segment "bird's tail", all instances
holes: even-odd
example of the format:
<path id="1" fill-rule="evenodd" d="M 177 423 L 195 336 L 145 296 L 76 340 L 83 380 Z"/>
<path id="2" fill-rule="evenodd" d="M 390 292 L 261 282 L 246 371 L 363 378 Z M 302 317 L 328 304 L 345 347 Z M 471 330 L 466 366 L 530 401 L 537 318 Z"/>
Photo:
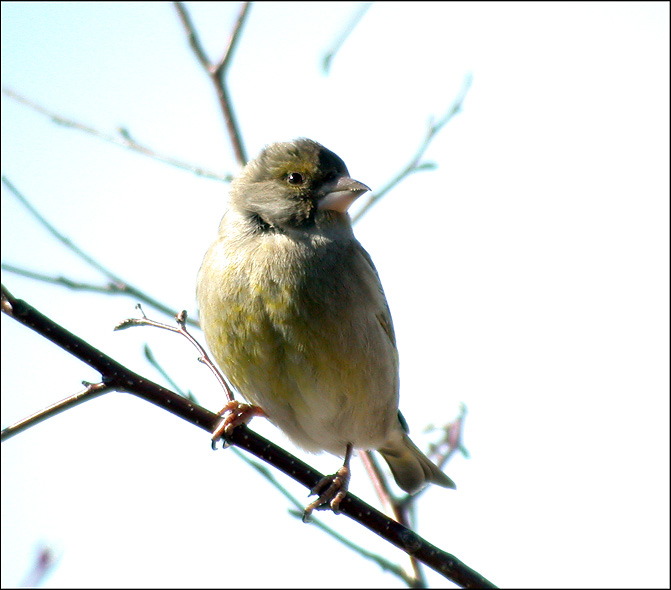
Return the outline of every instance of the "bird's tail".
<path id="1" fill-rule="evenodd" d="M 415 493 L 429 483 L 433 483 L 440 486 L 455 489 L 455 483 L 423 454 L 421 450 L 413 443 L 406 433 L 402 432 L 400 436 L 391 441 L 387 441 L 387 446 L 378 450 L 390 467 L 393 476 L 399 487 L 409 493 Z"/>

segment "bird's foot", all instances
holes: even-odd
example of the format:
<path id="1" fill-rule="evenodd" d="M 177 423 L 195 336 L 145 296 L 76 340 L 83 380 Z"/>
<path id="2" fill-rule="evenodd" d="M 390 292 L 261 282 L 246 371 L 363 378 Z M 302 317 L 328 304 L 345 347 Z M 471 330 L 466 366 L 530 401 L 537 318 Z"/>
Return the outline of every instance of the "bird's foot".
<path id="1" fill-rule="evenodd" d="M 254 416 L 267 416 L 261 407 L 243 403 L 231 399 L 218 413 L 222 418 L 212 434 L 212 448 L 216 449 L 216 443 L 226 435 L 230 435 L 234 429 L 243 424 L 247 424 Z"/>
<path id="2" fill-rule="evenodd" d="M 308 523 L 310 520 L 311 515 L 314 510 L 324 510 L 330 508 L 334 513 L 338 514 L 340 504 L 347 494 L 350 477 L 350 470 L 348 465 L 343 465 L 335 474 L 324 477 L 312 488 L 310 495 L 319 494 L 318 498 L 309 504 L 304 511 L 302 521 Z"/>

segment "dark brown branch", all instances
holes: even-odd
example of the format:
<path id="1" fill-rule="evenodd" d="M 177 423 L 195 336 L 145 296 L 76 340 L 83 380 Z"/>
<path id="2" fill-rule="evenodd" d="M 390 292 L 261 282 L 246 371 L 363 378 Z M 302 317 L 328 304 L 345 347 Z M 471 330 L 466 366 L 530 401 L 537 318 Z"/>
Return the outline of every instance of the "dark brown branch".
<path id="1" fill-rule="evenodd" d="M 64 127 L 78 130 L 108 142 L 141 154 L 174 167 L 184 170 L 201 177 L 224 182 L 231 182 L 231 175 L 214 172 L 160 153 L 134 140 L 126 129 L 120 129 L 117 135 L 106 133 L 80 122 L 67 118 L 44 107 L 26 98 L 9 88 L 3 87 L 2 92 L 7 96 L 39 113 L 45 115 L 54 123 Z"/>
<path id="2" fill-rule="evenodd" d="M 364 548 L 353 543 L 318 519 L 311 518 L 311 522 L 338 541 L 367 559 L 376 563 L 383 569 L 396 575 L 412 588 L 426 587 L 422 570 L 414 557 L 410 557 L 413 573 L 409 574 L 403 568 Z M 115 330 L 138 326 L 158 327 L 185 336 L 195 346 L 199 353 L 199 360 L 208 366 L 224 390 L 226 396 L 229 401 L 233 400 L 233 394 L 225 378 L 212 361 L 198 341 L 189 334 L 184 324 L 184 311 L 176 319 L 178 327 L 165 324 L 148 319 L 138 303 L 143 318 L 126 320 L 117 326 Z M 235 454 L 255 469 L 296 507 L 296 510 L 289 510 L 291 514 L 303 520 L 305 510 L 304 506 L 278 482 L 268 468 L 246 457 L 244 453 L 239 452 Z M 149 363 L 157 369 L 176 391 L 197 403 L 192 394 L 181 392 L 168 374 L 157 362 L 149 348 L 145 344 L 145 355 Z M 368 451 L 362 451 L 362 461 L 367 457 L 372 459 L 372 453 Z M 397 522 L 406 523 L 397 517 Z"/>
<path id="3" fill-rule="evenodd" d="M 0 179 L 10 192 L 51 235 L 90 266 L 104 275 L 109 281 L 108 285 L 98 286 L 74 281 L 64 277 L 53 277 L 11 265 L 3 263 L 2 268 L 12 273 L 44 282 L 63 285 L 71 289 L 98 292 L 105 292 L 111 294 L 121 294 L 132 297 L 166 314 L 174 317 L 176 312 L 168 306 L 153 298 L 138 288 L 126 282 L 120 277 L 101 264 L 77 246 L 38 212 L 28 199 L 3 175 Z M 187 323 L 198 328 L 199 324 L 196 320 L 189 319 Z"/>
<path id="4" fill-rule="evenodd" d="M 203 409 L 203 413 L 193 413 L 194 405 L 184 398 L 161 386 L 150 381 L 131 371 L 113 359 L 42 314 L 24 301 L 15 298 L 2 285 L 2 311 L 11 317 L 44 337 L 99 372 L 102 377 L 101 381 L 111 390 L 132 393 L 173 413 L 204 429 L 208 430 L 219 422 L 219 416 Z"/>
<path id="5" fill-rule="evenodd" d="M 24 301 L 16 299 L 2 286 L 2 311 L 63 349 L 101 373 L 102 381 L 108 388 L 133 394 L 211 433 L 219 424 L 220 416 L 133 372 L 45 316 Z M 349 492 L 341 504 L 341 512 L 460 586 L 467 588 L 494 588 L 490 582 L 453 556 L 432 545 L 412 531 L 390 519 Z M 309 489 L 313 488 L 323 476 L 311 467 L 243 425 L 236 428 L 228 438 L 228 442 L 245 450 L 275 467 Z"/>
<path id="6" fill-rule="evenodd" d="M 182 2 L 174 2 L 178 15 L 187 35 L 189 43 L 197 59 L 207 74 L 214 86 L 227 129 L 238 164 L 243 167 L 247 161 L 247 157 L 239 127 L 233 109 L 228 92 L 226 77 L 231 60 L 250 7 L 251 2 L 244 2 L 237 18 L 225 52 L 221 59 L 216 63 L 211 62 L 205 52 L 192 20 L 186 8 Z"/>

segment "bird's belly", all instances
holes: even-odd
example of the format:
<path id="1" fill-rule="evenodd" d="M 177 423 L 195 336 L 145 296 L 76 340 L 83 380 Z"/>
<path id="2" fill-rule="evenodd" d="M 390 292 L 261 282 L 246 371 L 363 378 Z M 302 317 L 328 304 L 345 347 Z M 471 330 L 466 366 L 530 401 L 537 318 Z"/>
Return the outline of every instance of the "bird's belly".
<path id="1" fill-rule="evenodd" d="M 269 291 L 263 291 L 245 299 L 244 303 L 231 301 L 219 308 L 224 316 L 220 325 L 228 326 L 228 330 L 206 335 L 220 365 L 234 386 L 248 402 L 261 407 L 272 421 L 297 445 L 311 452 L 325 451 L 341 456 L 349 442 L 356 448 L 372 449 L 382 446 L 395 422 L 398 403 L 395 351 L 377 321 L 363 313 L 344 318 L 328 309 L 319 314 L 287 304 L 285 296 L 296 302 L 296 296 Z"/>

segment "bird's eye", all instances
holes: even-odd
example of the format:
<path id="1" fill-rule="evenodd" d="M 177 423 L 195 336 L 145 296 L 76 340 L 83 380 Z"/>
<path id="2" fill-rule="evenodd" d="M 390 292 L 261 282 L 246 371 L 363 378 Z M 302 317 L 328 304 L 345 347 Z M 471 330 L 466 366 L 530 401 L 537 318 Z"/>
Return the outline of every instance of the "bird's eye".
<path id="1" fill-rule="evenodd" d="M 295 172 L 293 172 L 288 174 L 287 179 L 288 182 L 293 185 L 299 185 L 303 183 L 304 182 L 304 178 L 302 174 Z"/>

